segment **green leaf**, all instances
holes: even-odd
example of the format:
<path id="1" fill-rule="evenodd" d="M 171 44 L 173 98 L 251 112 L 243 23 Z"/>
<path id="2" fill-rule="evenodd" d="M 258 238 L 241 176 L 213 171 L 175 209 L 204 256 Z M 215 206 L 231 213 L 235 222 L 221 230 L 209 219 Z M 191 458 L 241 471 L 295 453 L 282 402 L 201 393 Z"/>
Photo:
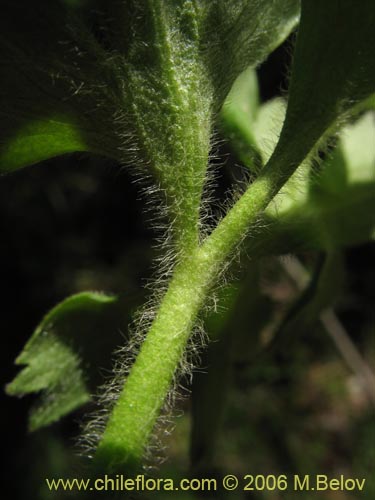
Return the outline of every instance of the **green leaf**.
<path id="1" fill-rule="evenodd" d="M 267 228 L 261 246 L 266 253 L 288 252 L 300 248 L 311 248 L 326 249 L 357 244 L 373 238 L 375 230 L 374 207 L 375 193 L 375 118 L 374 111 L 367 111 L 354 124 L 350 124 L 341 131 L 335 149 L 326 155 L 326 160 L 320 162 L 320 172 L 317 176 L 315 167 L 312 172 L 312 161 L 309 156 L 291 177 L 266 211 Z M 257 102 L 257 87 L 250 72 L 246 71 L 238 78 L 225 103 L 221 115 L 223 128 L 237 155 L 249 169 L 254 169 L 254 158 L 261 159 L 260 166 L 268 161 L 276 145 L 285 117 L 286 104 L 282 98 L 275 98 L 259 106 Z M 373 109 L 373 95 L 356 107 L 356 113 L 368 109 Z M 255 251 L 262 252 L 261 247 Z"/>
<path id="2" fill-rule="evenodd" d="M 254 124 L 254 132 L 256 139 L 256 143 L 262 159 L 263 165 L 265 165 L 271 156 L 279 138 L 285 117 L 286 109 L 286 103 L 284 99 L 280 97 L 275 98 L 266 102 L 260 107 L 256 122 Z"/>
<path id="3" fill-rule="evenodd" d="M 26 365 L 11 383 L 7 385 L 6 390 L 9 395 L 21 396 L 31 393 L 40 393 L 39 401 L 30 414 L 29 426 L 32 431 L 54 422 L 87 402 L 91 399 L 86 370 L 88 358 L 93 359 L 80 349 L 80 337 L 86 337 L 86 343 L 93 334 L 96 323 L 105 315 L 113 313 L 116 298 L 93 292 L 85 292 L 71 296 L 53 308 L 40 323 L 16 360 L 17 365 Z M 90 350 L 89 343 L 85 350 Z M 95 343 L 93 338 L 91 342 Z"/>
<path id="4" fill-rule="evenodd" d="M 2 14 L 0 20 L 0 69 L 2 76 L 0 84 L 0 172 L 10 171 L 54 156 L 75 151 L 88 151 L 118 158 L 119 139 L 114 132 L 114 115 L 123 100 L 113 76 L 115 66 L 109 54 L 103 49 L 80 17 L 64 7 L 61 2 L 50 2 L 43 0 L 32 2 L 21 0 L 16 4 L 8 0 L 2 2 Z M 120 125 L 117 133 L 125 133 Z"/>
<path id="5" fill-rule="evenodd" d="M 261 212 L 267 207 L 302 163 L 312 154 L 322 138 L 336 126 L 340 118 L 347 117 L 352 113 L 358 113 L 358 106 L 373 95 L 375 76 L 375 61 L 372 48 L 375 43 L 375 32 L 373 28 L 375 17 L 375 4 L 371 2 L 357 2 L 349 0 L 327 2 L 320 0 L 315 1 L 303 0 L 302 5 L 301 19 L 294 56 L 287 112 L 279 140 L 271 157 L 256 179 L 214 232 L 210 241 L 223 240 L 223 232 L 230 236 L 227 241 L 234 241 L 233 236 L 244 232 L 246 222 L 248 226 L 257 211 Z M 306 241 L 316 245 L 325 245 L 324 237 L 312 227 L 303 225 L 307 221 L 314 223 L 314 217 L 321 218 L 339 213 L 346 215 L 351 226 L 355 223 L 352 215 L 359 210 L 361 214 L 363 201 L 369 194 L 367 185 L 364 191 L 353 193 L 354 209 L 351 213 L 346 212 L 348 206 L 343 199 L 344 211 L 336 203 L 330 206 L 328 202 L 324 208 L 326 213 L 319 212 L 321 207 L 311 207 L 305 212 L 288 210 L 289 220 L 283 216 L 283 222 L 295 226 L 299 222 Z M 366 217 L 364 225 L 356 235 L 356 239 L 362 236 L 372 222 L 370 217 Z M 303 168 L 302 176 L 305 182 L 306 176 Z"/>
<path id="6" fill-rule="evenodd" d="M 322 172 L 318 178 L 312 178 L 310 193 L 306 208 L 307 212 L 315 214 L 315 219 L 321 240 L 326 248 L 336 248 L 340 246 L 358 244 L 374 238 L 375 228 L 375 112 L 371 111 L 365 114 L 354 124 L 343 129 L 337 147 L 322 165 Z"/>
<path id="7" fill-rule="evenodd" d="M 237 156 L 251 171 L 259 173 L 261 169 L 270 158 L 276 146 L 285 120 L 286 106 L 286 101 L 279 96 L 259 106 L 258 99 L 258 89 L 256 75 L 253 70 L 246 70 L 237 79 L 230 92 L 223 106 L 221 113 L 222 128 Z M 269 214 L 277 216 L 305 200 L 308 194 L 308 186 L 310 167 L 309 158 L 291 177 L 266 211 Z"/>
<path id="8" fill-rule="evenodd" d="M 257 78 L 254 70 L 249 68 L 238 77 L 226 99 L 221 111 L 221 127 L 239 160 L 252 171 L 257 172 L 267 163 L 278 141 L 285 117 L 286 109 L 286 103 L 284 99 L 277 97 L 259 106 L 259 94 Z"/>
<path id="9" fill-rule="evenodd" d="M 165 195 L 174 235 L 180 249 L 189 252 L 198 241 L 200 206 L 210 147 L 212 114 L 221 104 L 235 77 L 249 64 L 258 65 L 274 47 L 281 43 L 298 21 L 299 1 L 295 0 L 233 2 L 233 6 L 224 1 L 195 3 L 189 0 L 177 3 L 170 0 L 115 2 L 97 0 L 93 3 L 40 1 L 35 5 L 24 0 L 17 3 L 5 0 L 6 8 L 0 24 L 1 69 L 5 77 L 0 86 L 0 124 L 3 128 L 0 143 L 0 170 L 10 170 L 63 153 L 75 151 L 89 151 L 109 156 L 124 162 L 138 163 L 147 173 L 152 172 Z M 226 42 L 217 31 L 219 20 Z M 99 36 L 92 26 L 101 27 Z"/>
<path id="10" fill-rule="evenodd" d="M 339 140 L 337 146 L 331 154 L 329 154 L 322 166 L 320 176 L 312 185 L 313 194 L 317 195 L 347 196 L 347 191 L 355 184 L 369 185 L 375 182 L 375 111 L 370 111 L 361 116 L 354 124 L 350 124 L 343 129 L 340 133 Z"/>
<path id="11" fill-rule="evenodd" d="M 336 147 L 321 164 L 319 174 L 314 171 L 306 175 L 308 164 L 305 164 L 300 176 L 300 168 L 285 186 L 286 200 L 282 205 L 284 190 L 276 199 L 275 206 L 271 205 L 266 212 L 264 238 L 261 244 L 265 252 L 291 252 L 301 249 L 335 250 L 344 247 L 359 244 L 374 239 L 375 231 L 375 111 L 369 111 L 356 122 L 345 127 L 341 132 Z M 257 251 L 262 252 L 261 247 Z"/>
<path id="12" fill-rule="evenodd" d="M 258 144 L 255 133 L 255 123 L 260 112 L 259 107 L 259 92 L 257 76 L 254 68 L 248 68 L 237 78 L 230 91 L 222 107 L 220 114 L 220 121 L 221 129 L 225 136 L 229 141 L 238 159 L 250 169 L 255 171 L 259 169 L 261 161 Z"/>
<path id="13" fill-rule="evenodd" d="M 206 51 L 207 63 L 219 105 L 221 105 L 238 75 L 249 66 L 256 68 L 276 47 L 282 43 L 296 26 L 299 19 L 300 0 L 294 0 L 242 0 L 230 1 L 218 0 L 212 1 L 206 0 L 204 4 L 205 14 L 202 31 L 203 35 L 203 44 Z"/>
<path id="14" fill-rule="evenodd" d="M 302 0 L 301 19 L 294 56 L 287 112 L 280 138 L 269 167 L 273 168 L 271 164 L 276 162 L 285 165 L 285 176 L 290 175 L 305 158 L 325 132 L 333 126 L 338 118 L 349 111 L 354 105 L 367 98 L 374 92 L 375 72 L 375 59 L 373 55 L 373 48 L 375 44 L 375 3 L 370 1 L 342 0 L 333 0 L 328 2 L 324 0 Z"/>
<path id="15" fill-rule="evenodd" d="M 17 131 L 17 135 L 8 139 L 6 143 L 0 146 L 0 166 L 7 172 L 29 165 L 34 164 L 52 157 L 67 153 L 79 151 L 89 151 L 90 147 L 86 145 L 78 126 L 74 125 L 73 121 L 58 119 L 45 119 L 32 123 L 27 123 Z"/>
<path id="16" fill-rule="evenodd" d="M 176 246 L 180 252 L 189 252 L 198 242 L 200 204 L 210 148 L 212 91 L 209 84 L 200 49 L 200 35 L 199 31 L 200 11 L 196 3 L 189 0 L 178 2 L 168 0 L 134 1 L 123 4 L 124 32 L 125 40 L 122 44 L 124 74 L 123 83 L 129 104 L 129 120 L 132 124 L 134 145 L 141 164 L 154 174 L 165 196 Z"/>

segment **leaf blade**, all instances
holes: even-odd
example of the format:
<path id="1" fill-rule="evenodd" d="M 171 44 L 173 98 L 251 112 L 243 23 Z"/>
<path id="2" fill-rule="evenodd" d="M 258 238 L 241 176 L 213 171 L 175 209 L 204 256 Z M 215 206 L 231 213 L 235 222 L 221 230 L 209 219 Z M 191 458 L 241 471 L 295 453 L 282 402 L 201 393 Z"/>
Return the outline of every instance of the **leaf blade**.
<path id="1" fill-rule="evenodd" d="M 353 0 L 335 0 L 331 2 L 302 0 L 301 20 L 299 28 L 294 56 L 286 117 L 279 141 L 270 162 L 275 161 L 290 165 L 284 175 L 296 169 L 327 130 L 333 126 L 340 116 L 344 115 L 357 104 L 371 96 L 374 92 L 375 72 L 375 61 L 372 48 L 375 44 L 375 32 L 373 28 L 375 21 L 375 4 L 371 2 L 357 2 Z"/>
<path id="2" fill-rule="evenodd" d="M 54 120 L 50 119 L 43 120 L 32 123 L 26 123 L 22 129 L 18 130 L 17 135 L 0 144 L 0 171 L 8 172 L 46 160 L 55 156 L 79 151 L 83 152 L 91 149 L 84 141 L 78 128 L 65 117 L 64 120 L 58 119 Z"/>
<path id="3" fill-rule="evenodd" d="M 81 353 L 76 351 L 76 347 L 72 341 L 77 334 L 78 327 L 77 318 L 81 318 L 80 329 L 85 329 L 85 314 L 92 315 L 96 318 L 115 303 L 116 298 L 93 292 L 83 292 L 67 298 L 52 309 L 42 320 L 16 360 L 16 364 L 24 366 L 15 379 L 6 386 L 7 395 L 20 396 L 32 393 L 39 393 L 39 401 L 30 413 L 29 424 L 30 430 L 34 430 L 52 423 L 91 400 L 91 394 L 83 368 Z"/>

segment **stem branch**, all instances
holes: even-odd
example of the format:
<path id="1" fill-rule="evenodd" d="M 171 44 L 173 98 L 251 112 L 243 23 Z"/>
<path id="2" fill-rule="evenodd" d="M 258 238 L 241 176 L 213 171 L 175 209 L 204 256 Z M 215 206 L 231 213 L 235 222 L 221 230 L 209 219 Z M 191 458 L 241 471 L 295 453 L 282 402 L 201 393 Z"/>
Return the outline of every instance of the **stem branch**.
<path id="1" fill-rule="evenodd" d="M 137 358 L 131 369 L 124 388 L 113 410 L 97 450 L 96 459 L 113 469 L 124 464 L 135 466 L 139 464 L 144 454 L 147 443 L 168 392 L 181 359 L 196 318 L 205 301 L 208 292 L 213 283 L 218 277 L 227 259 L 243 238 L 292 172 L 286 175 L 276 162 L 270 163 L 212 232 L 210 236 L 176 267 L 168 289 L 162 301 L 157 315 L 143 343 Z"/>

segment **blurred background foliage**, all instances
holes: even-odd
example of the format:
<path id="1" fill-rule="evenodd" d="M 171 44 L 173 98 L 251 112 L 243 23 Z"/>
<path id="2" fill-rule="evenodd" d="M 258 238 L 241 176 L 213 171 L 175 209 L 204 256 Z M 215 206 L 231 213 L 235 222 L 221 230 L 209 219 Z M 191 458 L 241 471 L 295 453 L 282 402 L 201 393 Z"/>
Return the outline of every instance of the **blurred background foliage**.
<path id="1" fill-rule="evenodd" d="M 317 498 L 342 500 L 375 498 L 375 427 L 373 390 L 358 372 L 351 367 L 313 308 L 309 318 L 294 318 L 288 323 L 287 312 L 303 293 L 290 267 L 296 261 L 287 257 L 269 256 L 248 267 L 243 291 L 226 290 L 228 304 L 236 304 L 218 317 L 206 318 L 207 332 L 213 340 L 201 353 L 201 360 L 194 373 L 193 385 L 183 382 L 193 393 L 186 392 L 176 408 L 175 430 L 168 436 L 162 436 L 168 459 L 153 474 L 158 477 L 220 477 L 224 474 L 322 474 L 366 478 L 366 490 L 359 494 L 335 492 L 317 494 L 262 492 L 218 492 L 214 498 L 303 499 Z M 132 315 L 148 294 L 144 286 L 152 275 L 151 263 L 158 251 L 154 244 L 155 232 L 147 213 L 144 195 L 125 170 L 119 170 L 108 159 L 73 153 L 0 178 L 0 239 L 1 326 L 4 342 L 1 352 L 2 384 L 9 382 L 18 373 L 13 361 L 46 311 L 68 295 L 88 289 L 118 294 L 121 308 L 106 323 L 107 348 L 98 343 L 96 376 L 105 378 L 111 365 L 110 346 L 124 344 Z M 2 420 L 5 485 L 12 499 L 73 498 L 73 494 L 47 492 L 45 477 L 72 477 L 80 474 L 79 460 L 74 452 L 75 437 L 79 434 L 79 423 L 87 407 L 56 424 L 32 434 L 27 434 L 27 414 L 34 397 L 10 398 L 2 394 Z M 375 274 L 374 241 L 336 254 L 334 284 L 330 289 L 330 300 L 347 336 L 366 365 L 375 369 Z M 286 69 L 290 52 L 290 39 L 259 68 L 261 102 L 270 99 L 286 88 Z M 248 175 L 224 140 L 216 151 L 218 179 L 215 194 L 223 201 L 234 178 L 241 181 Z M 298 254 L 299 261 L 312 272 L 320 267 L 322 256 L 312 252 Z M 257 292 L 249 296 L 246 292 L 246 280 L 258 282 Z M 284 345 L 272 340 L 275 329 L 288 336 Z M 211 498 L 200 491 L 195 497 L 187 494 L 181 498 Z M 157 493 L 148 493 L 140 498 L 159 498 Z M 178 497 L 165 492 L 160 498 Z M 237 344 L 231 341 L 236 330 Z M 76 498 L 84 498 L 83 493 L 76 493 Z M 91 339 L 95 347 L 95 330 Z"/>

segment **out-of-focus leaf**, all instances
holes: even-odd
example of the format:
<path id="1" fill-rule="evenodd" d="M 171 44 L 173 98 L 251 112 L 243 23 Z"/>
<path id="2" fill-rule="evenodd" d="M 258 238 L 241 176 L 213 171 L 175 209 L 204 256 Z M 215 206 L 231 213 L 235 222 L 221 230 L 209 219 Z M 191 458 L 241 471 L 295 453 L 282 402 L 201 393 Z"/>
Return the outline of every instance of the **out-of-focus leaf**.
<path id="1" fill-rule="evenodd" d="M 86 337 L 86 343 L 90 342 L 90 338 L 95 330 L 95 324 L 100 322 L 102 318 L 112 314 L 116 305 L 115 298 L 102 294 L 89 292 L 74 295 L 66 299 L 51 310 L 40 323 L 16 360 L 17 365 L 26 365 L 10 384 L 6 388 L 8 394 L 20 396 L 31 393 L 40 393 L 38 403 L 31 412 L 29 424 L 31 430 L 35 430 L 54 422 L 89 401 L 91 396 L 87 373 L 84 372 L 89 368 L 88 361 L 94 359 L 87 355 L 90 351 L 90 344 L 86 348 L 86 352 L 80 348 L 80 337 Z M 92 338 L 92 343 L 97 345 L 97 341 Z"/>
<path id="2" fill-rule="evenodd" d="M 370 111 L 365 114 L 354 123 L 347 126 L 341 131 L 337 147 L 334 150 L 323 163 L 321 172 L 316 180 L 312 184 L 312 188 L 313 194 L 317 195 L 347 196 L 347 191 L 355 184 L 361 184 L 370 185 L 375 182 L 375 111 Z"/>
<path id="3" fill-rule="evenodd" d="M 312 214 L 322 243 L 327 248 L 335 248 L 342 245 L 350 245 L 363 242 L 374 237 L 375 225 L 375 112 L 369 111 L 354 124 L 346 127 L 341 134 L 338 144 L 332 155 L 322 164 L 322 172 L 317 178 L 313 178 L 310 194 L 305 208 L 306 212 Z"/>
<path id="4" fill-rule="evenodd" d="M 8 172 L 29 165 L 37 163 L 46 159 L 66 153 L 81 151 L 89 151 L 90 147 L 86 143 L 78 126 L 68 119 L 46 119 L 38 122 L 30 123 L 26 123 L 23 128 L 19 129 L 14 137 L 8 139 L 6 143 L 1 145 L 0 154 L 0 171 L 3 167 Z"/>
<path id="5" fill-rule="evenodd" d="M 259 109 L 259 91 L 256 71 L 252 68 L 248 68 L 237 78 L 230 91 L 222 107 L 220 114 L 220 122 L 221 128 L 225 136 L 229 141 L 238 159 L 251 170 L 258 170 L 260 161 L 258 144 L 255 136 L 254 125 L 257 119 Z"/>
<path id="6" fill-rule="evenodd" d="M 325 308 L 332 306 L 337 299 L 338 294 L 341 289 L 345 276 L 344 263 L 340 252 L 330 253 L 319 262 L 316 268 L 311 274 L 307 287 L 303 289 L 299 282 L 300 278 L 289 274 L 296 282 L 297 290 L 299 289 L 298 299 L 292 306 L 276 332 L 271 348 L 277 348 L 281 356 L 287 356 L 291 346 L 294 342 L 300 342 L 302 333 L 310 330 L 312 326 L 318 322 L 320 314 Z M 309 274 L 301 265 L 301 270 L 309 276 Z M 284 268 L 288 269 L 287 264 Z"/>
<path id="7" fill-rule="evenodd" d="M 286 113 L 286 103 L 284 99 L 277 97 L 260 105 L 258 82 L 255 70 L 249 67 L 237 78 L 221 109 L 221 127 L 225 137 L 229 141 L 234 152 L 240 161 L 252 171 L 258 171 L 269 159 L 278 141 Z"/>
<path id="8" fill-rule="evenodd" d="M 294 176 L 296 190 L 300 189 L 300 195 L 295 197 L 295 203 L 280 211 L 267 210 L 268 226 L 267 231 L 270 235 L 269 247 L 275 246 L 275 250 L 281 246 L 282 251 L 293 251 L 293 247 L 332 250 L 365 242 L 374 238 L 375 228 L 375 111 L 368 111 L 355 123 L 347 126 L 342 131 L 336 147 L 321 164 L 321 172 L 311 174 L 307 185 L 305 176 L 298 184 L 298 169 Z M 267 247 L 267 238 L 263 243 Z M 286 187 L 291 185 L 289 180 Z"/>
<path id="9" fill-rule="evenodd" d="M 237 156 L 251 171 L 259 172 L 271 156 L 278 141 L 285 117 L 286 109 L 286 103 L 284 99 L 277 97 L 259 106 L 258 99 L 258 89 L 256 75 L 253 70 L 246 70 L 236 81 L 223 106 L 221 114 L 222 129 Z M 282 192 L 277 195 L 267 210 L 268 214 L 277 216 L 307 199 L 310 165 L 310 161 L 306 160 L 287 182 L 283 187 Z"/>
<path id="10" fill-rule="evenodd" d="M 312 160 L 308 157 L 291 177 L 267 209 L 265 215 L 265 227 L 261 245 L 251 250 L 255 252 L 287 252 L 304 248 L 326 249 L 357 244 L 373 238 L 375 225 L 375 118 L 374 111 L 367 111 L 353 124 L 349 125 L 342 130 L 333 152 L 327 153 L 326 158 L 321 164 L 320 174 L 311 171 Z M 278 97 L 258 107 L 254 95 L 256 87 L 251 79 L 244 73 L 236 82 L 223 108 L 222 119 L 224 123 L 224 130 L 238 156 L 250 168 L 254 168 L 254 158 L 262 158 L 262 165 L 267 162 L 276 146 L 285 116 L 285 102 Z M 355 114 L 373 108 L 374 95 L 372 95 L 355 108 Z"/>
<path id="11" fill-rule="evenodd" d="M 257 146 L 261 155 L 263 164 L 265 164 L 269 159 L 278 141 L 285 117 L 286 109 L 286 104 L 285 100 L 279 97 L 278 97 L 266 102 L 260 107 L 256 122 L 254 124 L 254 132 L 256 139 Z"/>

